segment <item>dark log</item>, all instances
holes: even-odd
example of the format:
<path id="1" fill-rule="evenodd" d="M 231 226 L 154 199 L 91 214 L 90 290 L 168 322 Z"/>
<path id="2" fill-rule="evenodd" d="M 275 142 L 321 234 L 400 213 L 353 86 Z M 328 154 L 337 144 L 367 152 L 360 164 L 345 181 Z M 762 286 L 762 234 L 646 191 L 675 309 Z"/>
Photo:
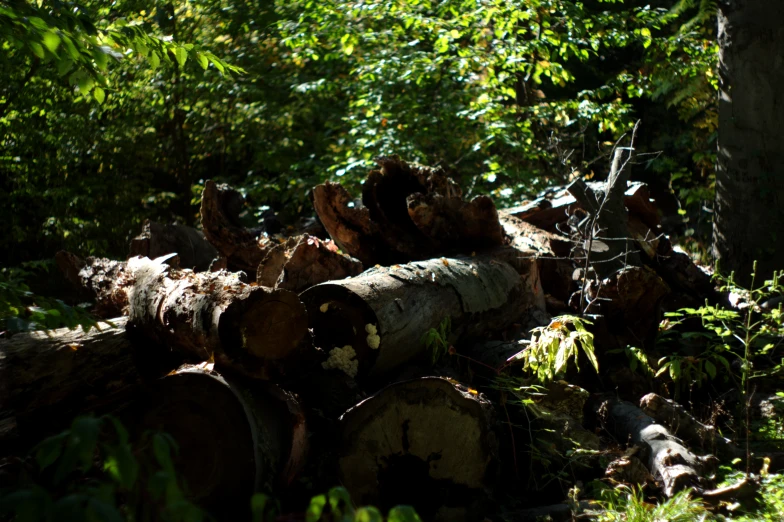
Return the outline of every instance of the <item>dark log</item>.
<path id="1" fill-rule="evenodd" d="M 79 273 L 80 281 L 94 291 L 100 307 L 105 302 L 129 312 L 128 329 L 162 346 L 166 346 L 192 361 L 214 360 L 219 367 L 230 368 L 255 377 L 268 378 L 284 375 L 305 367 L 317 358 L 307 327 L 307 312 L 295 294 L 284 290 L 275 290 L 242 282 L 238 275 L 222 271 L 198 273 L 187 270 L 179 270 L 165 264 L 164 259 L 133 258 L 124 263 L 91 258 L 84 262 L 69 254 L 58 254 L 58 258 L 84 264 Z"/>
<path id="2" fill-rule="evenodd" d="M 599 402 L 596 412 L 604 425 L 618 441 L 629 441 L 640 448 L 640 458 L 647 466 L 654 478 L 661 484 L 664 494 L 669 498 L 685 488 L 694 488 L 698 491 L 709 489 L 710 483 L 705 477 L 715 465 L 716 460 L 713 456 L 703 457 L 696 455 L 683 446 L 682 442 L 674 436 L 664 427 L 633 404 L 613 398 Z"/>
<path id="3" fill-rule="evenodd" d="M 573 302 L 576 309 L 580 310 L 587 309 L 592 313 L 600 313 L 605 319 L 610 331 L 622 341 L 620 346 L 631 345 L 639 346 L 652 343 L 655 338 L 660 320 L 662 299 L 670 293 L 670 287 L 649 267 L 631 267 L 616 272 L 608 278 L 598 282 L 591 281 L 587 284 L 583 303 L 579 301 L 580 292 L 575 292 Z"/>
<path id="4" fill-rule="evenodd" d="M 202 366 L 187 366 L 145 387 L 135 404 L 124 413 L 123 420 L 138 436 L 148 430 L 162 431 L 171 435 L 179 446 L 174 463 L 186 482 L 191 499 L 220 517 L 248 515 L 248 500 L 255 491 L 273 494 L 293 481 L 301 469 L 307 449 L 307 439 L 305 419 L 294 397 L 267 383 L 246 381 L 221 375 Z"/>
<path id="5" fill-rule="evenodd" d="M 350 374 L 372 375 L 383 374 L 424 352 L 422 337 L 429 329 L 438 327 L 445 318 L 451 319 L 453 337 L 469 340 L 486 332 L 500 330 L 522 320 L 530 309 L 543 309 L 543 296 L 538 284 L 536 261 L 527 259 L 528 273 L 522 276 L 510 265 L 491 258 L 478 256 L 466 258 L 444 258 L 368 270 L 358 277 L 316 285 L 300 295 L 309 312 L 309 323 L 316 337 L 316 345 L 330 351 L 330 358 L 339 359 L 340 347 L 349 346 L 356 358 L 352 370 L 347 359 L 342 367 Z"/>
<path id="6" fill-rule="evenodd" d="M 244 197 L 237 191 L 224 184 L 220 185 L 209 179 L 205 184 L 200 207 L 201 221 L 204 234 L 211 244 L 217 249 L 221 256 L 226 258 L 230 269 L 244 271 L 252 277 L 256 274 L 258 266 L 274 243 L 262 229 L 254 230 L 243 227 L 238 221 L 238 217 L 245 202 Z"/>
<path id="7" fill-rule="evenodd" d="M 213 260 L 218 257 L 218 252 L 206 239 L 203 233 L 191 227 L 179 225 L 168 225 L 146 220 L 141 233 L 131 241 L 129 257 L 141 256 L 153 259 L 173 253 L 178 255 L 180 266 L 199 272 L 208 270 Z"/>
<path id="8" fill-rule="evenodd" d="M 495 430 L 495 417 L 490 403 L 475 391 L 445 379 L 432 377 L 396 383 L 386 388 L 347 411 L 341 418 L 343 444 L 339 461 L 340 479 L 358 505 L 375 505 L 383 510 L 397 504 L 412 504 L 424 520 L 477 520 L 481 518 L 498 475 L 498 441 Z"/>
<path id="9" fill-rule="evenodd" d="M 110 413 L 129 401 L 138 384 L 145 379 L 161 376 L 177 366 L 178 361 L 149 346 L 133 345 L 126 335 L 126 318 L 119 317 L 86 332 L 81 329 L 71 330 L 66 328 L 45 332 L 20 333 L 0 343 L 0 447 L 5 451 L 24 450 L 45 436 L 68 425 L 74 416 L 87 412 Z"/>
<path id="10" fill-rule="evenodd" d="M 286 242 L 272 247 L 259 266 L 256 280 L 258 284 L 272 288 L 289 290 L 295 292 L 300 292 L 319 283 L 357 275 L 363 271 L 362 263 L 357 260 L 339 252 L 334 243 L 330 240 L 324 241 L 312 236 L 306 234 L 288 238 Z"/>

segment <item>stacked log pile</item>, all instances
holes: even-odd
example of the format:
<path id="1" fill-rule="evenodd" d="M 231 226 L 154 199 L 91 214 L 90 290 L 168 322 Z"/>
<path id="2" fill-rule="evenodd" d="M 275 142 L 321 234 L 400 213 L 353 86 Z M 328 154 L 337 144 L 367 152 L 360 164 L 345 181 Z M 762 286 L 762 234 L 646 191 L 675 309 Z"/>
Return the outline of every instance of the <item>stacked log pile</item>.
<path id="1" fill-rule="evenodd" d="M 305 475 L 311 485 L 330 484 L 338 476 L 356 502 L 383 506 L 409 502 L 433 520 L 480 520 L 509 477 L 524 484 L 526 446 L 534 443 L 512 425 L 539 421 L 510 418 L 508 394 L 491 382 L 512 369 L 531 327 L 547 325 L 552 313 L 592 314 L 598 352 L 653 338 L 662 306 L 675 295 L 701 300 L 714 291 L 707 277 L 662 236 L 656 210 L 643 184 L 628 185 L 623 174 L 606 185 L 576 183 L 554 197 L 499 211 L 486 195 L 466 201 L 459 186 L 442 170 L 408 164 L 397 157 L 385 157 L 366 179 L 360 206 L 343 186 L 329 181 L 312 189 L 312 203 L 329 240 L 317 229 L 247 229 L 239 221 L 245 198 L 229 187 L 207 181 L 201 200 L 202 231 L 150 223 L 132 243 L 130 259 L 118 261 L 58 253 L 57 264 L 68 278 L 93 298 L 95 315 L 112 320 L 91 333 L 65 330 L 16 336 L 0 344 L 0 445 L 4 452 L 20 451 L 76 414 L 115 412 L 139 430 L 152 428 L 170 431 L 183 445 L 179 460 L 194 498 L 214 512 L 255 490 L 284 495 Z M 668 496 L 687 486 L 709 491 L 708 459 L 691 453 L 663 426 L 623 399 L 595 401 L 596 416 L 619 439 L 641 447 L 649 473 Z M 560 410 L 557 392 L 536 410 L 563 436 L 576 432 L 598 447 L 595 436 L 582 427 L 587 392 L 577 388 L 575 407 Z M 603 194 L 613 198 L 611 233 L 585 226 L 598 222 Z M 440 351 L 456 356 L 457 365 L 433 364 Z"/>

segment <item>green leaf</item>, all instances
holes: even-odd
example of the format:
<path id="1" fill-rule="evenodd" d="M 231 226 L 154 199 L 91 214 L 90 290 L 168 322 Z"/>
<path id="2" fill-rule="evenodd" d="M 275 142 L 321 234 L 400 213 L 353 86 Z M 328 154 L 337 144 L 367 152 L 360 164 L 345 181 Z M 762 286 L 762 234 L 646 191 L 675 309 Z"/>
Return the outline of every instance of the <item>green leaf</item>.
<path id="1" fill-rule="evenodd" d="M 151 51 L 148 56 L 148 61 L 152 69 L 156 69 L 160 64 L 160 58 L 159 54 L 155 51 Z"/>
<path id="2" fill-rule="evenodd" d="M 105 97 L 105 92 L 103 88 L 99 87 L 95 87 L 93 93 L 93 95 L 96 101 L 100 104 L 104 103 Z"/>
<path id="3" fill-rule="evenodd" d="M 711 379 L 715 379 L 717 372 L 715 365 L 710 361 L 706 360 L 705 363 L 705 370 Z"/>
<path id="4" fill-rule="evenodd" d="M 362 507 L 357 510 L 354 515 L 353 522 L 383 522 L 383 517 L 381 513 L 377 508 L 370 506 L 366 507 Z"/>
<path id="5" fill-rule="evenodd" d="M 421 522 L 420 518 L 412 506 L 404 505 L 396 506 L 391 509 L 388 514 L 388 522 Z"/>
<path id="6" fill-rule="evenodd" d="M 322 515 L 324 508 L 327 504 L 327 500 L 326 495 L 319 495 L 312 498 L 308 507 L 306 511 L 305 516 L 306 522 L 318 522 Z"/>
<path id="7" fill-rule="evenodd" d="M 50 31 L 51 32 L 44 33 L 42 39 L 44 45 L 53 55 L 60 44 L 61 40 L 59 36 L 55 33 Z"/>
<path id="8" fill-rule="evenodd" d="M 174 56 L 180 68 L 182 68 L 186 62 L 188 54 L 187 50 L 182 47 L 176 47 L 173 51 Z"/>
<path id="9" fill-rule="evenodd" d="M 45 55 L 44 49 L 42 45 L 38 43 L 33 41 L 29 41 L 28 44 L 34 55 L 41 59 L 43 59 Z"/>
<path id="10" fill-rule="evenodd" d="M 207 69 L 209 65 L 209 63 L 208 59 L 204 54 L 197 52 L 196 57 L 199 63 L 203 70 Z"/>

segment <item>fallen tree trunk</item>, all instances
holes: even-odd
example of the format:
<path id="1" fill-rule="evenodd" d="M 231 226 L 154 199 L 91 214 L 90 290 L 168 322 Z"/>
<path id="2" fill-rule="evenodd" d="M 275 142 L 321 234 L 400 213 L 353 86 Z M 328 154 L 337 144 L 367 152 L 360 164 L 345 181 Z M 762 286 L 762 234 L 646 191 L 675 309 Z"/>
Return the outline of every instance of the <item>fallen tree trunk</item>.
<path id="1" fill-rule="evenodd" d="M 362 263 L 355 259 L 340 253 L 332 241 L 323 241 L 315 237 L 305 234 L 304 235 L 291 237 L 284 243 L 272 247 L 259 266 L 256 278 L 258 284 L 272 288 L 300 292 L 319 283 L 358 275 L 363 269 Z"/>
<path id="2" fill-rule="evenodd" d="M 715 464 L 715 457 L 710 456 L 706 457 L 697 456 L 682 445 L 681 441 L 674 436 L 664 427 L 631 403 L 615 399 L 609 399 L 599 403 L 596 413 L 613 436 L 620 441 L 629 441 L 640 448 L 641 452 L 640 458 L 647 466 L 654 478 L 661 483 L 664 494 L 669 498 L 685 488 L 693 488 L 699 492 L 709 489 L 708 481 L 704 477 Z"/>
<path id="3" fill-rule="evenodd" d="M 178 255 L 180 266 L 199 272 L 208 270 L 211 264 L 218 256 L 218 251 L 207 241 L 202 232 L 190 227 L 179 225 L 168 225 L 146 220 L 140 235 L 132 239 L 129 257 L 141 256 L 153 259 L 173 253 Z"/>
<path id="4" fill-rule="evenodd" d="M 307 307 L 317 346 L 329 351 L 335 365 L 351 375 L 376 375 L 386 373 L 407 361 L 424 353 L 423 335 L 431 329 L 438 329 L 445 319 L 451 319 L 452 330 L 449 342 L 458 337 L 470 339 L 489 331 L 500 330 L 524 319 L 528 309 L 543 309 L 543 295 L 539 289 L 536 261 L 527 259 L 528 273 L 522 276 L 510 265 L 490 258 L 477 256 L 468 258 L 444 258 L 368 270 L 358 277 L 316 285 L 300 295 Z"/>
<path id="5" fill-rule="evenodd" d="M 275 290 L 243 283 L 237 275 L 224 272 L 195 273 L 189 270 L 179 270 L 164 264 L 165 259 L 134 258 L 125 263 L 96 259 L 81 260 L 70 254 L 58 254 L 58 258 L 82 266 L 78 273 L 80 282 L 92 289 L 99 304 L 106 302 L 127 311 L 129 316 L 128 329 L 176 352 L 192 361 L 214 360 L 219 367 L 230 368 L 255 377 L 270 378 L 295 372 L 316 360 L 307 326 L 307 312 L 296 295 L 285 290 Z M 105 275 L 107 266 L 116 275 L 113 279 Z"/>
<path id="6" fill-rule="evenodd" d="M 179 364 L 176 358 L 168 357 L 165 351 L 142 345 L 134 346 L 126 335 L 126 318 L 115 318 L 110 323 L 100 323 L 88 332 L 64 328 L 47 332 L 35 332 L 18 334 L 6 341 L 0 341 L 0 446 L 5 451 L 24 450 L 43 436 L 64 427 L 77 415 L 87 412 L 108 413 L 126 403 L 143 380 L 163 375 Z"/>
<path id="7" fill-rule="evenodd" d="M 147 386 L 134 405 L 125 412 L 123 420 L 138 436 L 148 430 L 161 431 L 170 434 L 178 444 L 175 462 L 187 485 L 190 498 L 221 518 L 231 516 L 247 518 L 248 500 L 255 491 L 270 494 L 294 481 L 302 466 L 307 450 L 307 437 L 305 419 L 294 397 L 271 385 L 227 377 L 201 367 L 185 366 L 175 372 Z"/>
<path id="8" fill-rule="evenodd" d="M 498 469 L 497 455 L 498 449 L 494 413 L 490 403 L 475 391 L 444 379 L 432 377 L 396 383 L 386 388 L 347 411 L 341 418 L 342 434 L 342 452 L 339 461 L 340 479 L 358 505 L 374 504 L 383 510 L 400 503 L 413 505 L 424 520 L 474 520 L 479 518 L 497 479 Z"/>

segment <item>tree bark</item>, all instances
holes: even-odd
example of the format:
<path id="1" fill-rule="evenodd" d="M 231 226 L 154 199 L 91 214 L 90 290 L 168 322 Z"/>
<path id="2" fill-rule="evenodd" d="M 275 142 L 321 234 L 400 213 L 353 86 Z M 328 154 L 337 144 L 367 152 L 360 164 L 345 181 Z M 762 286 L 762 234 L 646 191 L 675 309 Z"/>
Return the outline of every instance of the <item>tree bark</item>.
<path id="1" fill-rule="evenodd" d="M 321 240 L 307 234 L 288 238 L 286 242 L 272 247 L 259 265 L 256 280 L 258 284 L 272 288 L 300 292 L 319 283 L 358 275 L 363 269 L 362 262 L 338 252 L 334 242 Z"/>
<path id="2" fill-rule="evenodd" d="M 99 259 L 89 259 L 85 262 L 70 254 L 57 254 L 61 263 L 69 262 L 69 267 L 83 265 L 78 272 L 78 280 L 94 292 L 100 309 L 111 304 L 129 314 L 128 329 L 177 352 L 191 361 L 215 360 L 219 367 L 233 369 L 254 377 L 273 378 L 304 369 L 317 358 L 307 327 L 307 312 L 295 293 L 243 283 L 237 275 L 224 272 L 195 273 L 189 270 L 179 270 L 163 263 L 164 257 L 153 261 L 146 258 L 134 258 L 125 263 Z"/>
<path id="3" fill-rule="evenodd" d="M 191 227 L 179 225 L 168 225 L 146 220 L 141 233 L 131 241 L 129 257 L 141 256 L 153 259 L 172 253 L 177 253 L 180 266 L 199 272 L 208 270 L 213 260 L 218 257 L 218 252 L 206 239 L 203 233 Z"/>
<path id="4" fill-rule="evenodd" d="M 424 520 L 473 520 L 482 514 L 482 508 L 495 484 L 498 472 L 498 441 L 495 431 L 495 417 L 491 404 L 475 391 L 445 379 L 431 377 L 393 384 L 347 411 L 341 418 L 343 444 L 339 465 L 341 480 L 358 505 L 374 504 L 383 510 L 401 503 L 413 505 Z"/>
<path id="5" fill-rule="evenodd" d="M 219 517 L 247 515 L 248 501 L 253 492 L 274 493 L 294 480 L 301 469 L 307 449 L 307 439 L 305 419 L 294 397 L 271 385 L 228 377 L 202 367 L 184 366 L 175 372 L 145 387 L 134 405 L 123 414 L 123 421 L 139 435 L 148 430 L 162 431 L 171 435 L 179 445 L 176 457 L 177 470 L 183 475 L 192 499 Z"/>
<path id="6" fill-rule="evenodd" d="M 758 284 L 771 276 L 773 270 L 781 268 L 784 255 L 784 180 L 784 95 L 781 90 L 784 80 L 784 63 L 781 59 L 781 50 L 784 46 L 784 4 L 779 0 L 724 0 L 719 3 L 718 25 L 720 86 L 719 101 L 719 125 L 713 248 L 720 270 L 725 273 L 733 271 L 741 284 L 749 285 L 755 259 L 759 263 L 756 277 Z"/>
<path id="7" fill-rule="evenodd" d="M 316 338 L 316 344 L 326 350 L 350 345 L 355 353 L 360 375 L 377 375 L 386 373 L 407 361 L 425 353 L 422 337 L 431 328 L 437 329 L 444 319 L 450 318 L 452 327 L 450 339 L 459 337 L 466 340 L 486 332 L 500 330 L 522 320 L 530 308 L 544 309 L 543 297 L 538 281 L 536 262 L 532 258 L 521 262 L 527 263 L 528 271 L 523 277 L 510 265 L 488 257 L 477 256 L 468 258 L 444 258 L 368 270 L 359 277 L 317 285 L 302 293 L 301 297 L 309 311 L 309 321 Z"/>
<path id="8" fill-rule="evenodd" d="M 133 345 L 125 332 L 126 318 L 119 317 L 86 332 L 81 329 L 71 330 L 65 328 L 47 332 L 22 333 L 0 343 L 0 446 L 4 451 L 23 450 L 47 434 L 64 427 L 77 415 L 87 412 L 108 413 L 129 401 L 143 379 L 163 375 L 178 365 L 178 360 L 166 352 L 147 345 Z"/>

